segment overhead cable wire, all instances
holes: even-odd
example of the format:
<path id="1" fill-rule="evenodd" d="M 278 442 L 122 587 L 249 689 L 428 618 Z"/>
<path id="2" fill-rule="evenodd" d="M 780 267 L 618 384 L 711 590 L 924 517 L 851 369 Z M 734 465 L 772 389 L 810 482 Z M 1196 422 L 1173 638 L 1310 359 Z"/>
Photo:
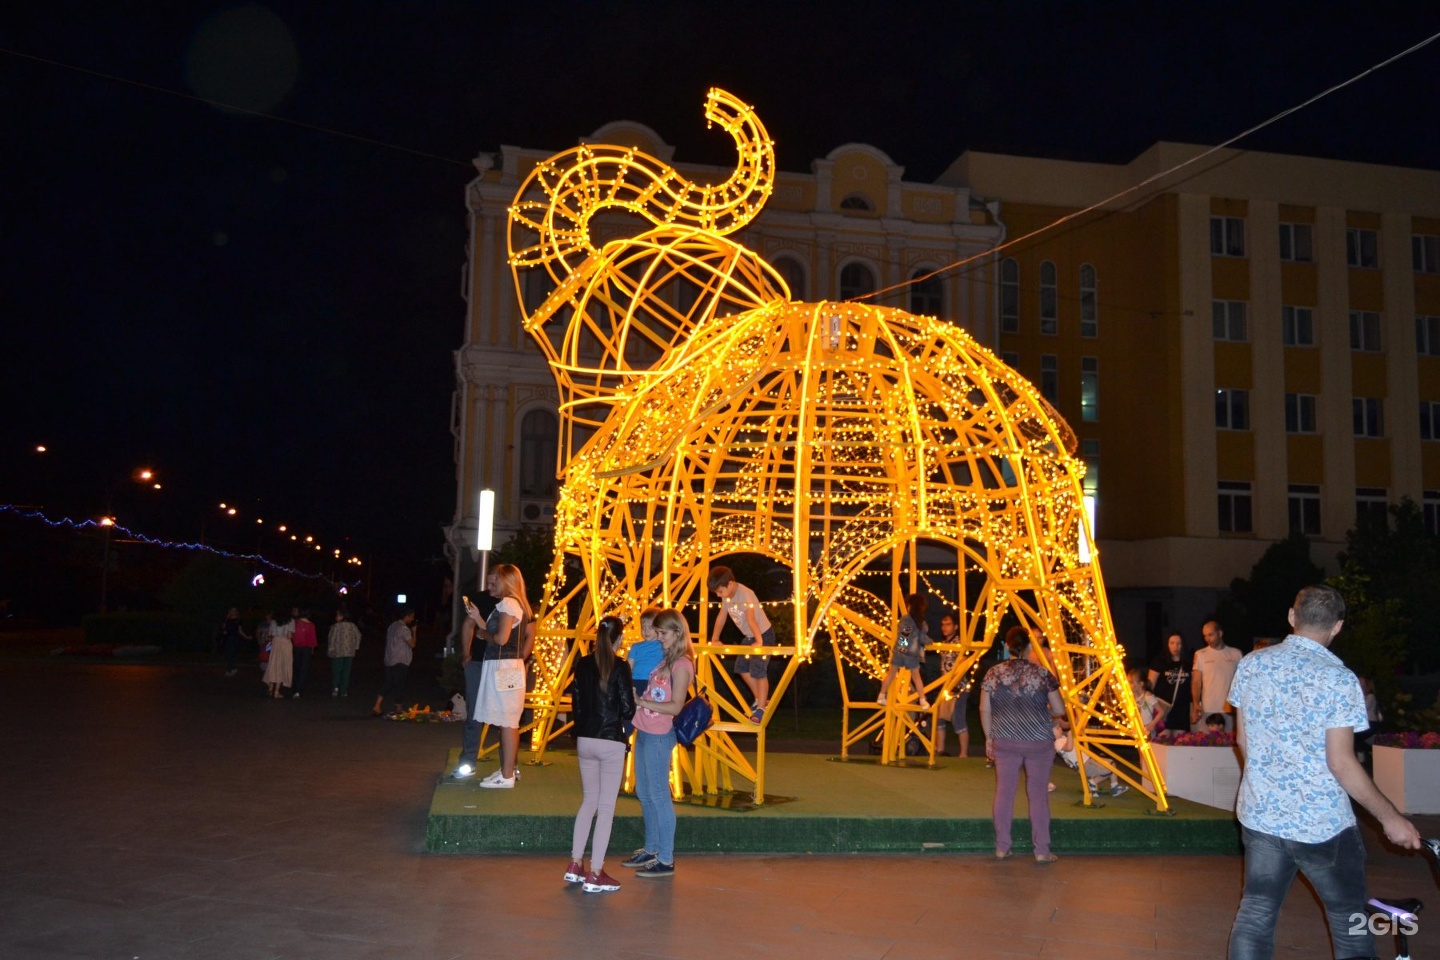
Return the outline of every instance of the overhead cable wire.
<path id="1" fill-rule="evenodd" d="M 1300 103 L 1286 109 L 1277 114 L 1182 162 L 1155 174 L 1115 194 L 987 250 L 902 282 L 848 299 L 853 302 L 865 301 L 948 273 L 974 262 L 994 255 L 1102 208 L 1205 159 L 1247 137 L 1357 82 L 1371 74 L 1433 43 L 1440 38 L 1440 32 L 1429 37 L 1342 82 L 1336 84 Z"/>

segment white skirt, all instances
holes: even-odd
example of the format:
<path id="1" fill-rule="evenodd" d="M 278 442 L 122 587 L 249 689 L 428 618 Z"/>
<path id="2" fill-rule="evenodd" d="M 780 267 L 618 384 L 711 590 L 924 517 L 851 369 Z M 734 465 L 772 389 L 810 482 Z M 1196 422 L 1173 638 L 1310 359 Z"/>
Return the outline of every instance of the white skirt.
<path id="1" fill-rule="evenodd" d="M 476 715 L 473 719 L 481 723 L 499 727 L 518 728 L 524 705 L 525 687 L 525 670 L 523 661 L 516 659 L 484 661 L 477 699 Z"/>

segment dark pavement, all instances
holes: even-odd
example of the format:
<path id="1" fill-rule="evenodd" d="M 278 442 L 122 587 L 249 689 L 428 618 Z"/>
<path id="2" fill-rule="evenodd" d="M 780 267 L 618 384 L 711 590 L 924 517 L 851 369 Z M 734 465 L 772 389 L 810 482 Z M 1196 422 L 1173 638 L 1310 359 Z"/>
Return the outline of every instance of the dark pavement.
<path id="1" fill-rule="evenodd" d="M 686 856 L 670 881 L 641 881 L 611 867 L 624 889 L 613 895 L 585 895 L 561 880 L 565 864 L 550 856 L 439 856 L 423 853 L 426 810 L 448 749 L 459 740 L 458 725 L 396 723 L 368 718 L 377 677 L 362 673 L 349 700 L 331 700 L 320 682 L 303 701 L 265 700 L 253 666 L 232 680 L 211 667 L 0 661 L 4 709 L 3 865 L 0 869 L 0 960 L 85 957 L 124 960 L 314 958 L 772 958 L 1040 957 L 1044 958 L 1221 957 L 1240 889 L 1241 859 L 1221 856 L 1065 856 L 1053 866 L 951 854 L 904 856 Z M 1372 891 L 1418 895 L 1433 902 L 1412 943 L 1416 957 L 1440 956 L 1440 894 L 1432 868 L 1419 858 L 1387 851 L 1370 830 Z M 1329 957 L 1322 913 L 1307 888 L 1297 883 L 1282 919 L 1279 957 Z M 1440 831 L 1440 818 L 1420 821 L 1428 836 Z"/>

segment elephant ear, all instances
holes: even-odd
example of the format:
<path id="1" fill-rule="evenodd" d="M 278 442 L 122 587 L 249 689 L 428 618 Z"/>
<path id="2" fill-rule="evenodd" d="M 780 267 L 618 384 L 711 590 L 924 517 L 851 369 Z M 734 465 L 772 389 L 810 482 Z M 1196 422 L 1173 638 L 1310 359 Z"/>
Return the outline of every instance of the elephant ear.
<path id="1" fill-rule="evenodd" d="M 747 393 L 783 350 L 785 338 L 777 334 L 776 326 L 786 305 L 779 302 L 731 316 L 713 317 L 681 347 L 674 350 L 617 399 L 616 414 L 604 424 L 586 446 L 585 454 L 597 477 L 610 478 L 650 469 L 669 458 L 695 427 L 718 410 Z"/>

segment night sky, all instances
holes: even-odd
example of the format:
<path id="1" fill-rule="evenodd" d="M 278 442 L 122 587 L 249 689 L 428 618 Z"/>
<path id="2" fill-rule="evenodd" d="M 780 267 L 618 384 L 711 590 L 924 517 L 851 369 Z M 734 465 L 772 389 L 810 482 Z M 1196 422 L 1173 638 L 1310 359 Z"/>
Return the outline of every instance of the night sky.
<path id="1" fill-rule="evenodd" d="M 126 482 L 132 466 L 154 465 L 166 484 L 142 514 L 159 532 L 190 536 L 220 500 L 387 559 L 392 570 L 436 558 L 455 503 L 449 406 L 465 308 L 459 296 L 470 158 L 507 144 L 563 149 L 612 119 L 644 121 L 677 146 L 676 161 L 728 163 L 728 142 L 700 117 L 705 89 L 720 84 L 755 105 L 776 141 L 781 169 L 802 170 L 843 142 L 868 142 L 887 152 L 915 180 L 933 179 L 966 148 L 1123 163 L 1159 139 L 1215 144 L 1439 32 L 1437 4 L 867 3 L 414 3 L 36 3 L 0 20 L 0 322 L 4 418 L 0 433 L 0 502 L 42 503 L 49 512 L 98 515 L 107 491 L 119 516 L 139 493 Z M 1440 169 L 1436 102 L 1439 42 L 1241 143 L 1249 148 Z M 222 101 L 266 116 L 221 109 L 200 100 Z"/>

